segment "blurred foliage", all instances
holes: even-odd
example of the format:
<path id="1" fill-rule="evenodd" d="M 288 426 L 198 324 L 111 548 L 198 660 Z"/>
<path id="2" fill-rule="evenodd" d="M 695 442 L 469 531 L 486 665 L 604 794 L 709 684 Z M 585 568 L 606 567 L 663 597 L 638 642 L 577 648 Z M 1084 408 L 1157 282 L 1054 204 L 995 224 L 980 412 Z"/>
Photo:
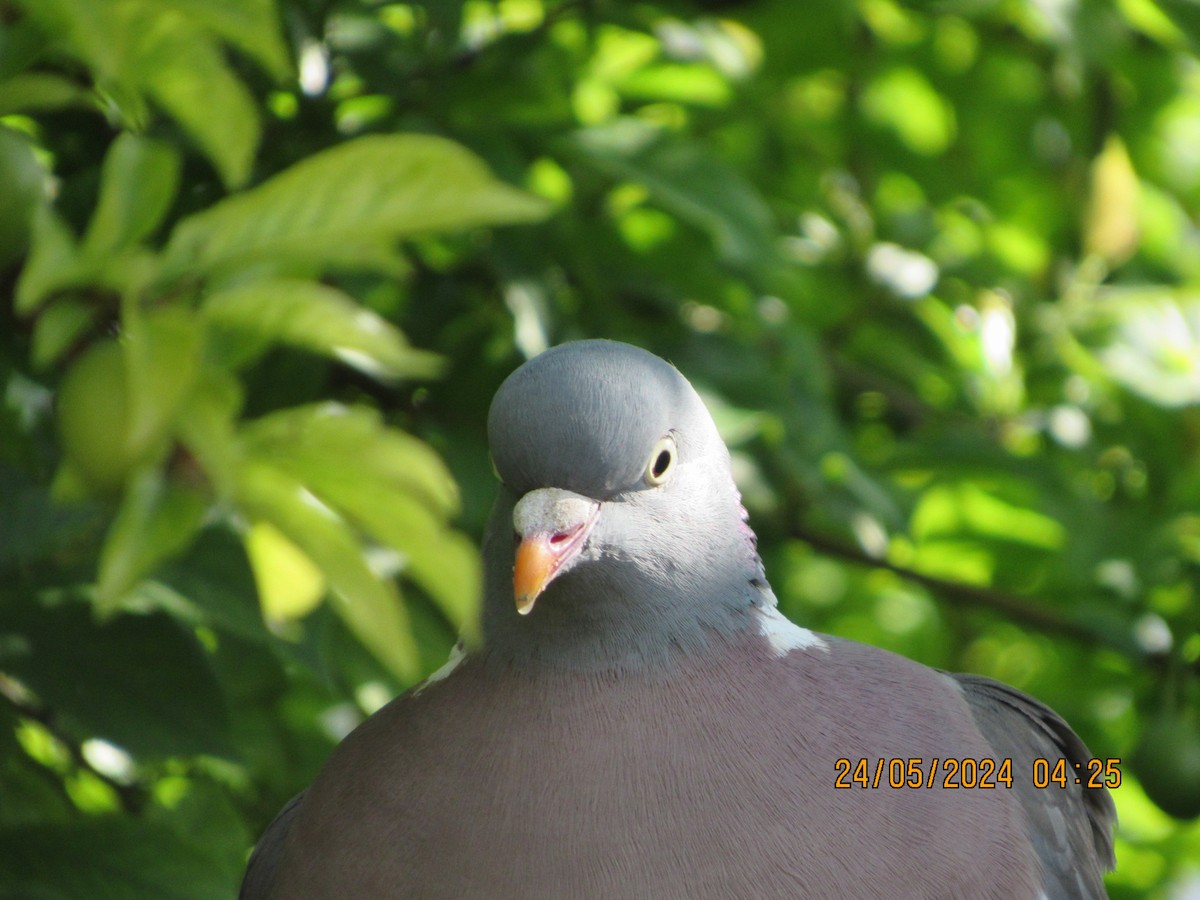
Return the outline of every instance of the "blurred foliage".
<path id="1" fill-rule="evenodd" d="M 947 668 L 985 673 L 1029 691 L 1064 713 L 1098 756 L 1124 760 L 1113 897 L 1183 897 L 1200 884 L 1200 230 L 1200 15 L 1184 0 L 858 2 L 684 2 L 265 0 L 0 0 L 0 281 L 5 289 L 0 364 L 0 897 L 232 897 L 251 841 L 350 727 L 441 661 L 457 632 L 473 638 L 478 586 L 476 546 L 492 492 L 483 430 L 488 400 L 520 360 L 562 340 L 596 335 L 631 341 L 672 359 L 703 391 L 727 439 L 776 592 L 793 619 Z"/>

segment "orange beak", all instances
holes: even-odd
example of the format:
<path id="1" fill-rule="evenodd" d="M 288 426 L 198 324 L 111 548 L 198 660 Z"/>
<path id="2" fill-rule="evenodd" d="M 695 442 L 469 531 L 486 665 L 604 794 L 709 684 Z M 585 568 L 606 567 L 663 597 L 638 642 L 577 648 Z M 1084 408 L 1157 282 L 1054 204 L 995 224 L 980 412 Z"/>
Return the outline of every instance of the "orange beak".
<path id="1" fill-rule="evenodd" d="M 544 489 L 532 492 L 521 500 L 514 516 L 514 524 L 521 539 L 516 551 L 513 579 L 514 596 L 517 612 L 521 615 L 529 615 L 537 599 L 555 577 L 571 566 L 577 559 L 595 523 L 599 505 L 578 495 L 556 489 Z"/>
<path id="2" fill-rule="evenodd" d="M 513 575 L 514 595 L 518 614 L 527 615 L 532 609 L 537 598 L 554 577 L 560 567 L 560 558 L 555 551 L 555 546 L 551 540 L 558 535 L 538 534 L 523 539 L 517 549 Z"/>

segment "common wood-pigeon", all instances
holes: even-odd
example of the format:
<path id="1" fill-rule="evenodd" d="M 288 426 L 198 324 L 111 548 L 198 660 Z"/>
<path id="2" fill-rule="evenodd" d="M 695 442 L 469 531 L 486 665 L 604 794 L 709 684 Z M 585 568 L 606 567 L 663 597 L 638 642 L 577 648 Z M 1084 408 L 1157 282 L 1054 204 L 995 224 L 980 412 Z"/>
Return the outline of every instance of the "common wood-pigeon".
<path id="1" fill-rule="evenodd" d="M 946 674 L 885 651 L 797 627 L 779 613 L 731 474 L 730 456 L 699 396 L 676 368 L 640 348 L 607 341 L 585 341 L 554 347 L 516 370 L 495 395 L 488 421 L 490 448 L 501 485 L 484 543 L 484 642 L 374 714 L 341 743 L 307 792 L 285 807 L 250 857 L 242 900 L 425 898 L 1089 898 L 1104 897 L 1103 873 L 1113 866 L 1114 807 L 1107 790 L 1074 783 L 1091 755 L 1062 717 L 1012 688 L 979 676 Z M 1035 761 L 1049 770 L 1065 759 L 1067 786 L 1034 787 Z"/>

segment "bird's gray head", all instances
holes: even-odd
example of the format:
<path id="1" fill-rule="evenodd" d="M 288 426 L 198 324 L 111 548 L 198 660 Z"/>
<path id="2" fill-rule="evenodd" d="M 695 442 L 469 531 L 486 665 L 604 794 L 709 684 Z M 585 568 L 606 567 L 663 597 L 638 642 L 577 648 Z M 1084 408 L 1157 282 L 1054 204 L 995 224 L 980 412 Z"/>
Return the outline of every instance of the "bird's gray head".
<path id="1" fill-rule="evenodd" d="M 672 366 L 640 348 L 608 341 L 585 341 L 559 346 L 524 364 L 504 382 L 493 401 L 488 422 L 491 454 L 502 485 L 485 540 L 486 595 L 484 625 L 489 652 L 511 660 L 594 670 L 668 664 L 679 653 L 699 652 L 716 636 L 749 627 L 749 608 L 767 601 L 769 593 L 731 474 L 729 455 L 705 406 L 687 380 Z"/>

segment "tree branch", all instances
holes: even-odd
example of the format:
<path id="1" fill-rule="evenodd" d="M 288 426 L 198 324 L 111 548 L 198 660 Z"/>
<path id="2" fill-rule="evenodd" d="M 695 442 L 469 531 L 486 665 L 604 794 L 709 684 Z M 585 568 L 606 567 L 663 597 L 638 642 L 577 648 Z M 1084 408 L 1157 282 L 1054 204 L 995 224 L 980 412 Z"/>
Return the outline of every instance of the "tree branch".
<path id="1" fill-rule="evenodd" d="M 856 564 L 889 571 L 907 580 L 922 586 L 949 602 L 997 611 L 1012 619 L 1044 632 L 1063 636 L 1088 646 L 1110 648 L 1124 655 L 1140 659 L 1146 654 L 1133 643 L 1114 640 L 1112 636 L 1094 627 L 1065 617 L 1051 610 L 997 589 L 956 582 L 923 573 L 870 555 L 854 546 L 813 531 L 800 524 L 792 517 L 787 526 L 787 532 L 790 537 L 803 541 L 822 553 Z"/>

